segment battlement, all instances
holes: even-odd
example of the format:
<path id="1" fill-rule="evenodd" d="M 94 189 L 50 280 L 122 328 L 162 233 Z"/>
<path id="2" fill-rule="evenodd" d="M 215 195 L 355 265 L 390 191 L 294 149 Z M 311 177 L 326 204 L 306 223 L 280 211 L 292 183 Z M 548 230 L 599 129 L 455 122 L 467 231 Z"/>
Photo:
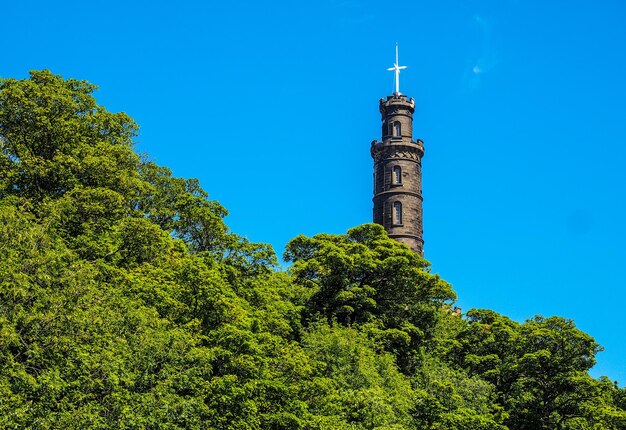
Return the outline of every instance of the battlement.
<path id="1" fill-rule="evenodd" d="M 374 148 L 374 147 L 381 148 L 384 146 L 399 145 L 407 145 L 407 143 L 414 144 L 423 151 L 424 144 L 421 139 L 410 139 L 409 143 L 406 140 L 399 137 L 392 137 L 391 139 L 387 139 L 382 141 L 376 139 L 371 142 L 371 147 Z"/>
<path id="2" fill-rule="evenodd" d="M 408 99 L 406 95 L 402 94 L 391 94 L 385 99 L 381 98 L 379 102 L 379 106 L 381 113 L 384 113 L 388 108 L 393 107 L 397 108 L 402 107 L 407 108 L 413 111 L 415 107 L 415 102 L 413 98 Z"/>
<path id="3" fill-rule="evenodd" d="M 388 140 L 384 141 L 374 140 L 371 143 L 370 152 L 375 161 L 376 162 L 384 159 L 401 158 L 405 158 L 409 160 L 418 161 L 424 156 L 424 145 L 422 139 L 411 139 L 410 141 L 402 140 Z"/>

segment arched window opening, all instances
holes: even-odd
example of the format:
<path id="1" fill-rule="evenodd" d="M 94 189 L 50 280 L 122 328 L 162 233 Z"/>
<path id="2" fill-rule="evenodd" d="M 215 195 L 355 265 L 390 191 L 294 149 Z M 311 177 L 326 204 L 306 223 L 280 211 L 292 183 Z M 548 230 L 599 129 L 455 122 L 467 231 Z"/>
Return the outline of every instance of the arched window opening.
<path id="1" fill-rule="evenodd" d="M 400 166 L 394 166 L 393 169 L 393 184 L 402 184 L 402 170 Z"/>
<path id="2" fill-rule="evenodd" d="M 401 123 L 399 122 L 395 122 L 393 128 L 393 136 L 396 137 L 401 137 Z"/>
<path id="3" fill-rule="evenodd" d="M 399 225 L 403 224 L 402 223 L 402 204 L 399 202 L 394 202 L 393 207 L 394 205 L 394 224 Z"/>

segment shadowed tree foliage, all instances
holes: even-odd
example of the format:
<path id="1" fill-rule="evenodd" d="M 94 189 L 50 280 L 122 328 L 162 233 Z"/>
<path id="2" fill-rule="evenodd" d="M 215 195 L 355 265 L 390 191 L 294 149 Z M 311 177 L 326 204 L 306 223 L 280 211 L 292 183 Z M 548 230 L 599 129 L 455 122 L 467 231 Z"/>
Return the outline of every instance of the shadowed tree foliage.
<path id="1" fill-rule="evenodd" d="M 400 364 L 408 371 L 416 364 L 415 352 L 432 337 L 437 321 L 438 310 L 445 302 L 453 300 L 455 296 L 450 285 L 428 271 L 429 264 L 406 246 L 388 238 L 382 226 L 375 224 L 367 224 L 351 229 L 344 235 L 319 234 L 311 238 L 299 236 L 287 244 L 284 260 L 293 262 L 291 269 L 295 282 L 310 290 L 304 315 L 305 322 L 323 318 L 330 322 L 335 321 L 344 325 L 366 325 L 379 342 L 387 345 L 388 350 L 396 352 Z"/>
<path id="2" fill-rule="evenodd" d="M 471 375 L 476 375 L 492 383 L 498 392 L 499 402 L 510 414 L 505 422 L 511 430 L 592 428 L 617 429 L 624 424 L 624 411 L 614 399 L 603 398 L 602 391 L 610 388 L 606 380 L 597 381 L 589 376 L 588 371 L 595 363 L 595 354 L 601 349 L 591 336 L 577 329 L 572 321 L 557 317 L 544 318 L 538 316 L 520 324 L 489 310 L 473 310 L 468 313 L 468 325 L 456 337 L 456 344 L 450 351 L 449 355 L 455 363 L 468 370 Z"/>

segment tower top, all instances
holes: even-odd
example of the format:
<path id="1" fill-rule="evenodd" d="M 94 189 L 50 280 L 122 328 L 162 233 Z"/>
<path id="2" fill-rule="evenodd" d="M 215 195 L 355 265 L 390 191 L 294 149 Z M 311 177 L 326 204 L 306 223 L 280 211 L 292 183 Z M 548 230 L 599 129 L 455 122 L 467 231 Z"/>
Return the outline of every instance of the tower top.
<path id="1" fill-rule="evenodd" d="M 400 95 L 399 84 L 400 70 L 405 69 L 408 67 L 406 66 L 401 66 L 399 65 L 398 54 L 398 44 L 396 41 L 396 59 L 393 67 L 386 69 L 389 71 L 394 71 L 395 73 L 395 90 L 394 94 L 396 95 Z"/>

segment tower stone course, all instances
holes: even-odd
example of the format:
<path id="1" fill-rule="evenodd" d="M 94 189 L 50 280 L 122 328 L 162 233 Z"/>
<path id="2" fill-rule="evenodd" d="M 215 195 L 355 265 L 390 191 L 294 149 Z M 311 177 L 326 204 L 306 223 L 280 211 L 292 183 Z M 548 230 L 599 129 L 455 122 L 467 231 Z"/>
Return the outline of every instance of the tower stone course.
<path id="1" fill-rule="evenodd" d="M 382 118 L 382 141 L 374 140 L 371 145 L 371 152 L 374 162 L 373 222 L 383 225 L 389 236 L 407 245 L 415 252 L 423 254 L 423 245 L 422 183 L 421 160 L 424 154 L 423 141 L 413 138 L 413 114 L 416 106 L 413 99 L 407 99 L 406 95 L 397 92 L 381 100 L 379 106 Z"/>

